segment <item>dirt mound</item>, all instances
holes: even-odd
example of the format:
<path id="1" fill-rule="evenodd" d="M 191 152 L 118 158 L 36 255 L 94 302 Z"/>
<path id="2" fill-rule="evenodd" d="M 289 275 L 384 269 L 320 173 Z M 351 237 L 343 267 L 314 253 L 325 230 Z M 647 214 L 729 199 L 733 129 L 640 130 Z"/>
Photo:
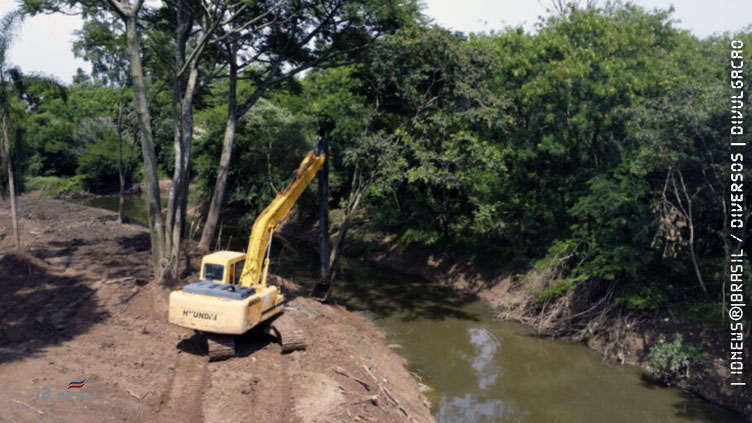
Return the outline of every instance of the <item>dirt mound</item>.
<path id="1" fill-rule="evenodd" d="M 32 195 L 19 197 L 21 239 L 26 253 L 13 253 L 7 204 L 0 203 L 0 263 L 5 288 L 0 293 L 0 376 L 5 382 L 0 388 L 3 418 L 8 421 L 76 421 L 85 423 L 106 421 L 191 422 L 335 422 L 368 421 L 377 422 L 432 421 L 428 407 L 415 382 L 403 367 L 403 360 L 383 345 L 381 333 L 354 314 L 301 297 L 306 291 L 288 281 L 272 278 L 292 299 L 287 310 L 309 339 L 309 349 L 282 355 L 277 340 L 257 329 L 237 338 L 238 357 L 209 364 L 192 332 L 166 323 L 169 292 L 196 278 L 198 253 L 186 254 L 181 279 L 167 282 L 150 281 L 148 233 L 142 226 L 117 224 L 114 213 Z M 71 381 L 85 382 L 83 388 L 67 389 Z"/>

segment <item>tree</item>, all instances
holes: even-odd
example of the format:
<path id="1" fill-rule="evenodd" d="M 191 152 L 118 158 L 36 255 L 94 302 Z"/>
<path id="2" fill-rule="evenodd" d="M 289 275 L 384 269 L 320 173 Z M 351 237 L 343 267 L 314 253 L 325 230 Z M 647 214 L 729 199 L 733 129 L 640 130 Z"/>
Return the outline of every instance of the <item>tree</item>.
<path id="1" fill-rule="evenodd" d="M 105 19 L 99 20 L 95 18 L 85 23 L 82 30 L 76 31 L 78 39 L 73 45 L 73 49 L 76 55 L 92 63 L 92 76 L 100 78 L 107 84 L 118 90 L 116 129 L 118 144 L 118 157 L 117 161 L 119 182 L 119 201 L 118 216 L 121 223 L 126 221 L 124 205 L 124 198 L 126 178 L 123 154 L 123 139 L 125 111 L 124 97 L 125 92 L 128 87 L 128 68 L 125 35 L 121 24 L 113 19 Z"/>
<path id="2" fill-rule="evenodd" d="M 330 161 L 336 177 L 331 189 L 341 212 L 330 256 L 330 283 L 349 228 L 366 220 L 384 222 L 400 221 L 414 232 L 446 231 L 438 236 L 459 238 L 475 223 L 467 217 L 476 215 L 480 201 L 472 196 L 473 186 L 492 184 L 502 170 L 500 153 L 483 136 L 483 131 L 505 122 L 505 103 L 502 97 L 490 91 L 486 73 L 494 68 L 494 59 L 460 36 L 439 28 L 409 27 L 378 40 L 365 54 L 369 57 L 362 64 L 313 72 L 304 82 L 310 96 L 311 112 L 319 118 L 319 125 L 332 142 Z"/>
<path id="3" fill-rule="evenodd" d="M 8 65 L 8 60 L 9 50 L 15 35 L 16 26 L 22 18 L 19 12 L 11 12 L 4 17 L 0 23 L 0 107 L 2 115 L 3 159 L 7 170 L 8 182 L 8 193 L 10 198 L 11 208 L 11 215 L 15 248 L 20 251 L 21 247 L 20 238 L 18 230 L 18 221 L 16 205 L 15 178 L 13 167 L 13 161 L 10 152 L 10 121 L 9 123 L 10 103 L 13 89 L 9 79 L 10 74 L 18 75 L 18 69 L 11 69 Z"/>
<path id="4" fill-rule="evenodd" d="M 165 266 L 164 260 L 166 240 L 165 233 L 165 227 L 161 213 L 156 155 L 151 127 L 151 119 L 146 92 L 146 83 L 141 58 L 141 51 L 138 32 L 138 17 L 143 5 L 143 0 L 134 0 L 133 3 L 114 0 L 107 0 L 106 4 L 110 11 L 124 22 L 125 28 L 127 51 L 129 57 L 131 82 L 134 90 L 134 106 L 139 123 L 144 169 L 153 265 L 156 279 L 172 276 L 170 267 Z"/>
<path id="5" fill-rule="evenodd" d="M 207 250 L 214 238 L 224 198 L 236 127 L 238 119 L 251 109 L 270 87 L 312 68 L 324 68 L 340 66 L 353 60 L 355 55 L 384 33 L 393 31 L 416 18 L 417 6 L 412 0 L 391 0 L 385 3 L 366 0 L 347 2 L 340 0 L 310 0 L 299 2 L 276 2 L 260 3 L 252 7 L 240 6 L 235 13 L 240 17 L 218 31 L 214 42 L 222 46 L 229 69 L 228 102 L 227 120 L 219 166 L 206 220 L 199 247 Z M 245 76 L 254 82 L 256 88 L 238 102 L 237 87 L 238 72 L 246 68 Z"/>
<path id="6" fill-rule="evenodd" d="M 147 97 L 146 80 L 142 60 L 142 54 L 139 36 L 139 14 L 143 11 L 144 0 L 108 0 L 104 1 L 90 0 L 24 0 L 22 3 L 24 12 L 31 14 L 47 12 L 77 12 L 87 17 L 109 14 L 121 20 L 125 28 L 126 50 L 130 67 L 130 76 L 134 94 L 134 107 L 138 122 L 141 141 L 143 158 L 152 255 L 152 263 L 156 279 L 172 278 L 176 273 L 177 261 L 176 257 L 179 252 L 179 242 L 173 249 L 173 225 L 183 223 L 179 220 L 171 219 L 176 202 L 171 201 L 167 226 L 161 212 L 160 194 L 158 184 L 157 160 L 152 129 L 151 114 Z M 180 172 L 187 168 L 186 159 L 182 151 L 176 158 L 181 164 Z M 181 187 L 188 182 L 181 179 L 173 182 L 173 187 Z"/>

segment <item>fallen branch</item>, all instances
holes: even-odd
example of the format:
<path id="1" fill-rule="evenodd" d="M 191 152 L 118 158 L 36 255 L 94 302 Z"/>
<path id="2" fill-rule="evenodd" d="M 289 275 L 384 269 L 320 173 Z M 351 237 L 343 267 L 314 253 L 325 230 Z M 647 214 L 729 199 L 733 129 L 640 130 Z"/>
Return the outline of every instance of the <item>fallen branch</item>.
<path id="1" fill-rule="evenodd" d="M 366 382 L 356 377 L 351 375 L 348 373 L 342 368 L 338 366 L 334 366 L 332 369 L 334 372 L 354 380 L 360 384 L 368 391 L 372 390 L 371 389 L 370 385 Z"/>
<path id="2" fill-rule="evenodd" d="M 16 400 L 17 399 L 12 399 L 12 401 L 16 403 L 24 406 L 32 410 L 37 412 L 39 415 L 43 415 L 46 414 L 42 411 L 26 403 Z"/>
<path id="3" fill-rule="evenodd" d="M 374 381 L 378 383 L 378 380 L 373 374 L 368 367 L 364 364 L 362 366 L 368 374 L 372 377 Z"/>
<path id="4" fill-rule="evenodd" d="M 126 282 L 131 281 L 136 279 L 135 277 L 131 276 L 127 277 L 125 277 L 114 279 L 105 280 L 103 283 L 106 285 L 108 285 L 116 283 Z"/>
<path id="5" fill-rule="evenodd" d="M 355 405 L 370 402 L 375 406 L 378 406 L 378 396 L 376 395 L 372 395 L 356 401 L 350 403 L 351 405 Z"/>
<path id="6" fill-rule="evenodd" d="M 379 385 L 382 391 L 399 409 L 402 413 L 412 421 L 413 419 L 406 410 L 399 402 L 395 397 L 390 391 L 389 389 L 382 385 Z"/>

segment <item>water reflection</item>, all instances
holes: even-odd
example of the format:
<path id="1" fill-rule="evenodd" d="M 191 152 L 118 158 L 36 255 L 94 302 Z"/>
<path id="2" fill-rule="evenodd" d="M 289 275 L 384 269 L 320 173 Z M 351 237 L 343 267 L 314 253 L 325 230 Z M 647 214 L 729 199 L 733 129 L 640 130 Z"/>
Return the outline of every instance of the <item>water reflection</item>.
<path id="1" fill-rule="evenodd" d="M 471 423 L 522 422 L 522 416 L 517 415 L 509 406 L 502 401 L 497 399 L 482 399 L 474 395 L 468 393 L 461 397 L 455 397 L 448 399 L 444 396 L 441 401 L 436 417 L 438 423 L 447 423 L 466 422 Z"/>
<path id="2" fill-rule="evenodd" d="M 485 390 L 496 382 L 497 378 L 500 374 L 500 368 L 495 357 L 496 352 L 500 345 L 499 340 L 489 331 L 482 327 L 472 327 L 467 329 L 469 336 L 469 341 L 476 350 L 476 354 L 470 358 L 471 366 L 475 372 L 478 380 L 478 385 L 481 390 Z"/>

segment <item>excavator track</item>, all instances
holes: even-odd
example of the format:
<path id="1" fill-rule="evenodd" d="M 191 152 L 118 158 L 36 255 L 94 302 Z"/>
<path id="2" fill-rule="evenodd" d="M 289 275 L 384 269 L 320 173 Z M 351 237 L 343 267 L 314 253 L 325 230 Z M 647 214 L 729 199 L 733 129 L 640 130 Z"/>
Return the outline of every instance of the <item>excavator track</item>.
<path id="1" fill-rule="evenodd" d="M 305 334 L 298 326 L 293 317 L 286 313 L 283 313 L 272 321 L 268 327 L 268 331 L 279 340 L 282 348 L 282 353 L 286 353 L 298 350 L 305 350 L 307 345 Z"/>
<path id="2" fill-rule="evenodd" d="M 205 337 L 207 341 L 209 361 L 216 361 L 225 360 L 231 358 L 235 355 L 235 346 L 234 337 L 230 335 L 224 335 L 209 333 L 204 333 Z"/>

